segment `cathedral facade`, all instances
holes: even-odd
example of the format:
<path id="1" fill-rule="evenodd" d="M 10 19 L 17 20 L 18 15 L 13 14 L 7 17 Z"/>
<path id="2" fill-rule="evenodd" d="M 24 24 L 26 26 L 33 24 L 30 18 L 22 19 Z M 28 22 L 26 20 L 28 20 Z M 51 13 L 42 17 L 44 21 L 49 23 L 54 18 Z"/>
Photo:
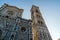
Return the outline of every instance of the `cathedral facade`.
<path id="1" fill-rule="evenodd" d="M 49 32 L 47 27 L 42 16 L 41 12 L 39 11 L 39 7 L 38 7 L 34 5 L 32 5 L 32 7 L 30 11 L 31 11 L 31 19 L 29 20 L 22 18 L 22 14 L 24 10 L 22 9 L 17 8 L 17 7 L 6 4 L 4 4 L 4 6 L 3 4 L 1 8 L 0 6 L 0 40 L 52 40 L 52 39 Z"/>

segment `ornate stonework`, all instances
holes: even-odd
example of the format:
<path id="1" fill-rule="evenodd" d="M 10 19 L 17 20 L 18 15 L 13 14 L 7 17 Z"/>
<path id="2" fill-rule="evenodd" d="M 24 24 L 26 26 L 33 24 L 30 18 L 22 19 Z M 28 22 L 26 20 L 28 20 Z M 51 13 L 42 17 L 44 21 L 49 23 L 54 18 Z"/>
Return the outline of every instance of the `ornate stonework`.
<path id="1" fill-rule="evenodd" d="M 38 7 L 37 7 L 33 5 L 31 9 L 31 14 L 32 20 L 23 19 L 22 17 L 23 9 L 20 9 L 14 6 L 11 6 L 7 4 L 4 4 L 0 9 L 0 40 L 52 40 L 48 30 L 43 19 Z"/>

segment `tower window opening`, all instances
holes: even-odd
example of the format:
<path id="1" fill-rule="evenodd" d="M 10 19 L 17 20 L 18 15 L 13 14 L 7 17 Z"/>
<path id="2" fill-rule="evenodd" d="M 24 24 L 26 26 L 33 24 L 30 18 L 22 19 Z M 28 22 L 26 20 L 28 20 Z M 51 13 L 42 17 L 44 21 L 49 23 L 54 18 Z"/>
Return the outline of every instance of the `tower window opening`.
<path id="1" fill-rule="evenodd" d="M 40 24 L 42 26 L 44 26 L 42 20 Z"/>
<path id="2" fill-rule="evenodd" d="M 38 18 L 40 18 L 40 15 L 37 15 Z"/>
<path id="3" fill-rule="evenodd" d="M 37 11 L 36 9 L 36 13 L 39 13 L 38 9 Z"/>
<path id="4" fill-rule="evenodd" d="M 43 26 L 43 22 L 38 20 L 38 25 L 39 23 L 42 27 Z"/>
<path id="5" fill-rule="evenodd" d="M 40 21 L 37 22 L 40 24 Z"/>
<path id="6" fill-rule="evenodd" d="M 41 26 L 43 24 L 42 20 L 41 22 Z"/>

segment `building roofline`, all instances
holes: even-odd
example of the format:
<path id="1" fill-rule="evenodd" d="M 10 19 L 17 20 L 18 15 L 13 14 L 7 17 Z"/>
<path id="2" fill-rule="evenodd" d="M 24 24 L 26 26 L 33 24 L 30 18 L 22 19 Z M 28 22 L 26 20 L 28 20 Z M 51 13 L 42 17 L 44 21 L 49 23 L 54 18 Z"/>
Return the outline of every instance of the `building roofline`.
<path id="1" fill-rule="evenodd" d="M 4 8 L 8 7 L 12 7 L 17 9 L 21 11 L 24 11 L 24 9 L 19 9 L 18 7 L 9 5 L 5 3 L 3 3 L 5 4 L 1 6 L 1 8 L 4 7 Z"/>

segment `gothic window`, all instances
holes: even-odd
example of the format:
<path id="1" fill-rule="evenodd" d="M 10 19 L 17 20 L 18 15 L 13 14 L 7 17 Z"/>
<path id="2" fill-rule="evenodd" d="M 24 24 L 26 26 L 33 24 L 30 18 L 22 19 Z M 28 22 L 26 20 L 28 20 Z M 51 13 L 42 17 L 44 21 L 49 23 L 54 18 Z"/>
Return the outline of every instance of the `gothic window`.
<path id="1" fill-rule="evenodd" d="M 40 21 L 38 21 L 38 24 L 40 24 Z"/>
<path id="2" fill-rule="evenodd" d="M 13 15 L 15 13 L 12 11 L 8 11 L 9 16 L 10 15 Z"/>
<path id="3" fill-rule="evenodd" d="M 2 35 L 2 31 L 0 29 L 0 38 Z"/>
<path id="4" fill-rule="evenodd" d="M 43 27 L 43 22 L 41 20 L 41 24 Z"/>
<path id="5" fill-rule="evenodd" d="M 40 15 L 37 15 L 38 18 L 40 18 Z"/>
<path id="6" fill-rule="evenodd" d="M 42 27 L 43 26 L 43 22 L 38 20 L 38 25 L 39 23 Z"/>
<path id="7" fill-rule="evenodd" d="M 14 35 L 12 35 L 10 40 L 14 40 Z"/>
<path id="8" fill-rule="evenodd" d="M 21 29 L 22 32 L 25 32 L 26 30 L 25 26 L 24 28 L 23 26 Z"/>
<path id="9" fill-rule="evenodd" d="M 40 13 L 39 12 L 36 8 L 36 13 Z"/>

